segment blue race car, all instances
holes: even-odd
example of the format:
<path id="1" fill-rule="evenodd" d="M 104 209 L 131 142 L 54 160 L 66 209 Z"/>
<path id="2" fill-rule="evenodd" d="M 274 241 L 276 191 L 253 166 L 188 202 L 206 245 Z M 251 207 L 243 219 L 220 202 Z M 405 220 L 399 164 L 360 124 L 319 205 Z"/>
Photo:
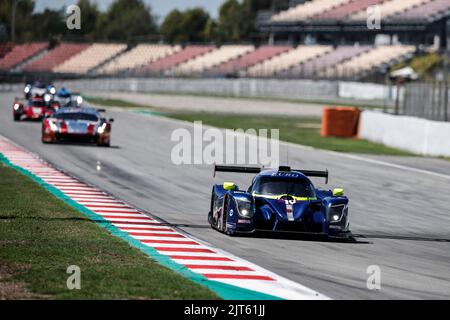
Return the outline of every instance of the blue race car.
<path id="1" fill-rule="evenodd" d="M 333 191 L 316 189 L 308 177 L 323 177 L 328 183 L 328 171 L 295 170 L 288 167 L 281 167 L 277 170 L 265 170 L 255 167 L 215 166 L 214 176 L 218 172 L 229 172 L 257 174 L 247 191 L 240 190 L 238 186 L 231 182 L 226 182 L 221 185 L 215 185 L 212 190 L 211 207 L 207 218 L 212 228 L 229 235 L 240 233 L 252 233 L 256 231 L 293 232 L 322 235 L 329 237 L 350 238 L 348 211 L 348 199 L 341 188 L 334 189 Z"/>

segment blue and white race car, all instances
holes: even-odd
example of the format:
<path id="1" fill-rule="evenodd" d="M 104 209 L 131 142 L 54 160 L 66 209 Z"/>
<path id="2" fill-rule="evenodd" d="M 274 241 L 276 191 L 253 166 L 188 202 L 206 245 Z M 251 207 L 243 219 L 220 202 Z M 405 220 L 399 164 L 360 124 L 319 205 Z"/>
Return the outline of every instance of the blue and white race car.
<path id="1" fill-rule="evenodd" d="M 332 190 L 322 190 L 316 189 L 308 177 L 324 177 L 328 183 L 328 171 L 295 170 L 288 167 L 281 167 L 277 170 L 263 170 L 257 167 L 215 166 L 214 174 L 220 172 L 252 173 L 256 175 L 248 189 L 244 191 L 232 182 L 226 182 L 220 185 L 215 185 L 212 190 L 211 205 L 208 220 L 212 228 L 229 235 L 240 233 L 252 233 L 256 231 L 293 232 L 322 235 L 329 237 L 350 238 L 351 234 L 349 227 L 348 208 L 349 199 L 344 195 L 344 190 L 340 188 Z"/>

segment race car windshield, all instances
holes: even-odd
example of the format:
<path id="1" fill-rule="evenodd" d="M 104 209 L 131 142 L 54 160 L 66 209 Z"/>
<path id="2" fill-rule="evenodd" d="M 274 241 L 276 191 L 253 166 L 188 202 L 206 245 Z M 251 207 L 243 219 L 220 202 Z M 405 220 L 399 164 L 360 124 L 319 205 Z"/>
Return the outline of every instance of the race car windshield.
<path id="1" fill-rule="evenodd" d="M 315 193 L 314 188 L 308 180 L 304 179 L 295 179 L 281 178 L 267 177 L 263 177 L 255 184 L 253 192 L 257 194 L 264 195 L 290 195 L 296 197 L 304 197 L 310 198 L 315 197 Z"/>
<path id="2" fill-rule="evenodd" d="M 45 107 L 46 105 L 44 101 L 33 101 L 29 103 L 30 106 L 35 107 Z"/>
<path id="3" fill-rule="evenodd" d="M 46 87 L 46 85 L 44 83 L 36 82 L 34 84 L 33 82 L 33 87 L 41 89 L 45 89 Z"/>
<path id="4" fill-rule="evenodd" d="M 93 114 L 85 113 L 73 112 L 75 113 L 63 113 L 57 114 L 56 113 L 55 118 L 63 120 L 75 120 L 98 122 L 98 118 L 97 116 Z"/>

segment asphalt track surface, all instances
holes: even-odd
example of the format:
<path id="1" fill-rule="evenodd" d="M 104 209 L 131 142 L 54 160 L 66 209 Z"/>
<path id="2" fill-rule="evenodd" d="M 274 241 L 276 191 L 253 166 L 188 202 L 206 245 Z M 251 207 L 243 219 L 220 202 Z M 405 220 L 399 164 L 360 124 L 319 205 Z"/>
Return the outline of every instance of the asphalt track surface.
<path id="1" fill-rule="evenodd" d="M 0 94 L 0 133 L 60 168 L 176 226 L 198 238 L 335 299 L 450 299 L 450 161 L 417 157 L 399 158 L 347 155 L 282 144 L 280 152 L 282 162 L 289 155 L 289 164 L 301 168 L 330 170 L 330 187 L 344 187 L 350 199 L 351 226 L 357 241 L 348 243 L 332 242 L 300 237 L 229 237 L 210 229 L 206 220 L 212 184 L 232 180 L 243 188 L 247 187 L 253 177 L 247 175 L 219 174 L 213 179 L 211 165 L 173 165 L 171 159 L 171 152 L 175 143 L 170 140 L 173 130 L 180 128 L 192 129 L 192 125 L 159 117 L 147 116 L 125 111 L 108 111 L 108 115 L 114 119 L 111 148 L 98 148 L 93 146 L 68 144 L 45 145 L 40 142 L 40 124 L 31 122 L 13 122 L 11 108 L 13 94 Z M 368 276 L 366 272 L 369 265 L 379 266 L 381 270 L 381 290 L 368 290 L 366 284 Z M 315 184 L 322 186 L 322 182 L 318 179 Z"/>
<path id="2" fill-rule="evenodd" d="M 94 91 L 85 93 L 86 96 L 107 98 L 112 99 L 119 99 L 131 102 L 145 106 L 151 106 L 163 111 L 170 111 L 174 110 L 183 112 L 187 111 L 192 112 L 213 112 L 218 113 L 241 114 L 276 115 L 292 116 L 319 117 L 322 115 L 322 108 L 320 105 L 308 103 L 300 103 L 257 99 L 257 100 L 238 98 L 230 98 L 202 96 L 182 95 L 157 94 L 153 93 L 133 93 L 111 92 L 100 92 Z"/>

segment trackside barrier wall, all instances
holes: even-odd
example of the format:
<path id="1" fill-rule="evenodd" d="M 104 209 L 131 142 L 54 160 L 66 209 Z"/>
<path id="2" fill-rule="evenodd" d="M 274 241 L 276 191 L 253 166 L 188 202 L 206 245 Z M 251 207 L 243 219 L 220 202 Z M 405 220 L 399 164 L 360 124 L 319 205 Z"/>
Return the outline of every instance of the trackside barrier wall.
<path id="1" fill-rule="evenodd" d="M 341 98 L 345 98 L 367 100 L 377 100 L 386 99 L 395 100 L 397 95 L 397 86 L 388 86 L 380 84 L 370 83 L 348 82 L 339 82 L 339 89 L 338 96 Z M 402 97 L 402 90 L 399 90 L 401 95 L 399 96 Z"/>
<path id="2" fill-rule="evenodd" d="M 397 116 L 375 111 L 363 111 L 360 119 L 359 138 L 365 139 L 418 154 L 432 156 L 443 156 L 450 157 L 450 122 L 442 122 L 423 119 L 407 116 Z"/>
<path id="3" fill-rule="evenodd" d="M 270 97 L 291 98 L 331 98 L 337 96 L 338 88 L 336 82 L 321 81 L 319 82 L 314 81 L 278 80 L 240 79 L 181 79 L 173 78 L 169 79 L 151 78 L 127 78 L 125 79 L 110 78 L 106 79 L 79 80 L 62 82 L 59 84 L 81 91 L 113 91 L 136 92 L 153 92 L 198 94 L 199 93 L 230 96 Z"/>
<path id="4" fill-rule="evenodd" d="M 341 98 L 346 99 L 377 100 L 377 103 L 386 99 L 393 101 L 393 95 L 390 87 L 382 85 L 367 83 L 355 83 L 332 81 L 295 80 L 279 79 L 192 79 L 170 78 L 99 78 L 91 79 L 60 81 L 55 83 L 58 87 L 63 86 L 79 91 L 105 91 L 173 93 L 205 94 L 241 97 L 268 97 L 294 99 L 314 99 L 321 100 Z"/>
<path id="5" fill-rule="evenodd" d="M 19 92 L 23 92 L 24 86 L 25 85 L 19 84 L 0 83 L 0 92 L 12 92 L 16 93 Z"/>

